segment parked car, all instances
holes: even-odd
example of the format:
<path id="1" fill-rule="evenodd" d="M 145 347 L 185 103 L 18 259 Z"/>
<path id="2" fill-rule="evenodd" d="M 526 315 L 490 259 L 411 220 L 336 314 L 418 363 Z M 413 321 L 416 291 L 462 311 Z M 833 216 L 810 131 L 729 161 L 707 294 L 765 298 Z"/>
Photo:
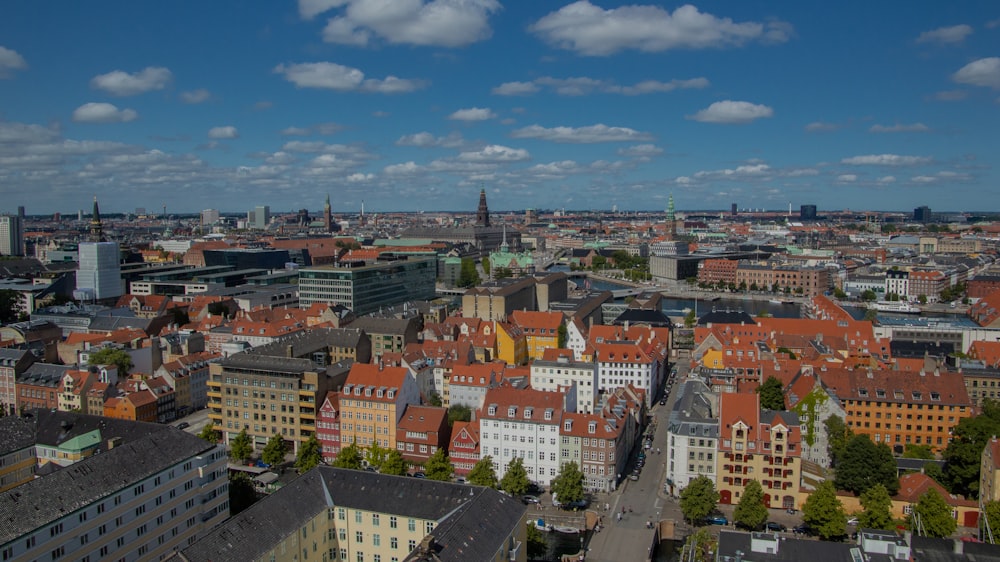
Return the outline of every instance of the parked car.
<path id="1" fill-rule="evenodd" d="M 806 524 L 801 524 L 793 528 L 793 532 L 797 534 L 812 535 L 813 533 L 811 528 Z"/>
<path id="2" fill-rule="evenodd" d="M 536 504 L 540 503 L 539 497 L 532 495 L 522 495 L 522 502 L 526 504 Z"/>
<path id="3" fill-rule="evenodd" d="M 635 481 L 639 480 L 640 474 L 637 472 L 633 472 L 629 477 L 630 480 Z"/>
<path id="4" fill-rule="evenodd" d="M 659 405 L 665 405 L 667 401 L 666 398 L 661 398 L 660 402 L 659 400 Z"/>
<path id="5" fill-rule="evenodd" d="M 776 532 L 787 532 L 787 527 L 780 523 L 768 521 L 765 525 L 765 529 L 769 531 Z"/>
<path id="6" fill-rule="evenodd" d="M 413 477 L 417 478 L 424 479 L 426 478 L 426 474 L 423 472 L 415 472 L 413 475 Z"/>
<path id="7" fill-rule="evenodd" d="M 187 428 L 191 426 L 190 425 L 188 422 L 181 422 L 176 426 L 177 428 L 182 430 Z"/>
<path id="8" fill-rule="evenodd" d="M 724 516 L 719 515 L 710 516 L 705 518 L 704 522 L 707 524 L 718 525 L 728 525 L 728 519 Z"/>

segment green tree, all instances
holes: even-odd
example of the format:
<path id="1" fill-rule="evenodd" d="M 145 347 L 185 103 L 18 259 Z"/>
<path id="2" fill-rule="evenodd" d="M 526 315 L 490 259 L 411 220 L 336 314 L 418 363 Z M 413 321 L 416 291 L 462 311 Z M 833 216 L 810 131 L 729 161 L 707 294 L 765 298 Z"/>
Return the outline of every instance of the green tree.
<path id="1" fill-rule="evenodd" d="M 714 485 L 713 481 L 704 475 L 700 475 L 689 483 L 681 492 L 680 505 L 684 517 L 694 524 L 698 524 L 715 510 L 720 496 Z"/>
<path id="2" fill-rule="evenodd" d="M 747 482 L 742 493 L 738 504 L 734 510 L 733 518 L 735 522 L 741 523 L 752 529 L 756 529 L 765 523 L 768 517 L 768 511 L 766 506 L 765 506 L 762 487 L 756 479 L 752 479 Z"/>
<path id="3" fill-rule="evenodd" d="M 557 342 L 557 347 L 561 348 L 565 348 L 568 340 L 568 330 L 565 324 L 560 324 L 557 330 L 558 337 Z"/>
<path id="4" fill-rule="evenodd" d="M 864 510 L 858 517 L 860 528 L 889 530 L 894 529 L 894 521 L 891 513 L 892 501 L 887 489 L 881 484 L 876 484 L 864 492 L 859 499 Z"/>
<path id="5" fill-rule="evenodd" d="M 907 444 L 902 455 L 903 458 L 933 460 L 935 457 L 930 445 L 925 445 Z"/>
<path id="6" fill-rule="evenodd" d="M 697 322 L 697 318 L 694 310 L 692 308 L 686 315 L 684 321 L 684 326 L 687 328 L 693 328 Z"/>
<path id="7" fill-rule="evenodd" d="M 1000 435 L 1000 403 L 992 399 L 985 399 L 979 415 L 961 419 L 953 430 L 953 437 L 943 454 L 943 458 L 946 462 L 944 472 L 945 485 L 951 493 L 964 495 L 966 497 L 978 497 L 981 455 L 984 448 L 993 435 Z"/>
<path id="8" fill-rule="evenodd" d="M 760 396 L 760 407 L 765 409 L 774 410 L 785 410 L 785 400 L 783 392 L 783 386 L 780 380 L 773 376 L 769 376 L 762 385 L 756 390 Z"/>
<path id="9" fill-rule="evenodd" d="M 935 489 L 931 489 L 921 495 L 913 511 L 907 518 L 906 523 L 908 528 L 913 531 L 918 531 L 926 536 L 938 538 L 948 537 L 957 529 L 957 523 L 952 516 L 952 509 Z"/>
<path id="10" fill-rule="evenodd" d="M 230 509 L 230 515 L 236 515 L 249 507 L 258 500 L 253 482 L 249 475 L 243 471 L 230 471 L 228 490 Z"/>
<path id="11" fill-rule="evenodd" d="M 428 400 L 429 405 L 436 407 L 441 407 L 443 404 L 441 397 L 437 392 L 432 392 Z"/>
<path id="12" fill-rule="evenodd" d="M 491 271 L 491 262 L 489 258 L 490 257 L 484 257 L 481 261 L 483 269 L 486 275 L 489 276 Z"/>
<path id="13" fill-rule="evenodd" d="M 253 445 L 245 427 L 237 436 L 230 441 L 230 457 L 234 460 L 240 463 L 246 462 L 251 456 L 254 450 Z"/>
<path id="14" fill-rule="evenodd" d="M 927 304 L 928 300 L 927 296 L 923 294 L 919 294 L 921 295 L 918 295 L 918 303 L 922 305 L 923 305 Z"/>
<path id="15" fill-rule="evenodd" d="M 944 473 L 942 468 L 938 463 L 930 462 L 926 462 L 922 468 L 924 474 L 938 483 L 946 487 Z"/>
<path id="16" fill-rule="evenodd" d="M 520 497 L 526 493 L 530 484 L 526 470 L 523 465 L 523 461 L 520 457 L 516 457 L 508 463 L 505 472 L 500 482 L 500 489 L 515 497 Z"/>
<path id="17" fill-rule="evenodd" d="M 988 501 L 984 507 L 984 516 L 980 521 L 980 525 L 984 532 L 982 535 L 986 541 L 995 544 L 1000 540 L 1000 501 Z"/>
<path id="18" fill-rule="evenodd" d="M 309 436 L 308 440 L 300 445 L 295 462 L 295 467 L 301 475 L 322 463 L 322 452 L 320 444 L 315 434 Z"/>
<path id="19" fill-rule="evenodd" d="M 131 356 L 124 350 L 111 347 L 105 347 L 90 354 L 88 360 L 88 365 L 94 366 L 103 365 L 113 365 L 117 367 L 119 376 L 125 378 L 134 365 Z"/>
<path id="20" fill-rule="evenodd" d="M 476 485 L 490 487 L 495 489 L 499 485 L 497 476 L 493 466 L 493 460 L 492 456 L 488 455 L 479 460 L 470 471 L 467 478 L 470 483 Z"/>
<path id="21" fill-rule="evenodd" d="M 375 441 L 371 446 L 364 450 L 364 457 L 368 464 L 380 472 L 382 471 L 382 466 L 386 461 L 390 452 L 390 449 L 381 446 Z"/>
<path id="22" fill-rule="evenodd" d="M 454 469 L 444 448 L 438 448 L 425 464 L 425 473 L 427 478 L 431 480 L 446 481 L 450 480 L 452 474 Z"/>
<path id="23" fill-rule="evenodd" d="M 481 280 L 476 267 L 475 260 L 468 258 L 462 258 L 461 263 L 460 275 L 456 285 L 459 287 L 466 288 L 475 286 L 479 284 Z"/>
<path id="24" fill-rule="evenodd" d="M 860 296 L 862 301 L 869 302 L 874 301 L 878 298 L 876 294 L 873 290 L 867 289 L 862 292 Z"/>
<path id="25" fill-rule="evenodd" d="M 847 293 L 842 290 L 843 289 L 838 288 L 834 288 L 833 294 L 835 298 L 840 299 L 848 298 L 847 297 Z"/>
<path id="26" fill-rule="evenodd" d="M 384 461 L 381 466 L 380 471 L 383 474 L 401 476 L 405 475 L 409 469 L 409 464 L 398 450 L 392 449 L 388 453 Z"/>
<path id="27" fill-rule="evenodd" d="M 843 418 L 835 415 L 832 415 L 823 421 L 828 441 L 828 452 L 835 467 L 842 457 L 846 448 L 847 444 L 853 436 L 853 432 L 845 424 Z"/>
<path id="28" fill-rule="evenodd" d="M 847 518 L 843 506 L 837 497 L 832 481 L 826 480 L 820 484 L 814 492 L 808 497 L 803 509 L 803 521 L 824 539 L 844 536 L 846 532 L 846 524 Z"/>
<path id="29" fill-rule="evenodd" d="M 283 463 L 287 450 L 287 445 L 284 439 L 280 435 L 276 434 L 269 439 L 264 448 L 261 455 L 261 459 L 265 463 L 274 467 Z"/>
<path id="30" fill-rule="evenodd" d="M 699 562 L 713 562 L 715 559 L 712 554 L 717 550 L 718 539 L 706 528 L 700 528 L 688 537 L 682 548 L 681 560 L 688 561 L 693 560 Z"/>
<path id="31" fill-rule="evenodd" d="M 349 445 L 341 448 L 338 454 L 332 463 L 333 467 L 357 470 L 362 468 L 362 453 L 355 441 Z"/>
<path id="32" fill-rule="evenodd" d="M 584 476 L 576 462 L 569 462 L 562 464 L 559 474 L 551 481 L 551 490 L 553 494 L 557 496 L 559 502 L 564 505 L 584 499 Z"/>
<path id="33" fill-rule="evenodd" d="M 534 520 L 529 520 L 527 530 L 527 548 L 526 552 L 528 560 L 539 560 L 544 558 L 548 550 L 548 544 L 542 532 L 534 524 Z"/>
<path id="34" fill-rule="evenodd" d="M 0 323 L 8 323 L 16 321 L 21 318 L 21 312 L 19 308 L 21 300 L 20 296 L 17 291 L 10 289 L 0 290 Z"/>
<path id="35" fill-rule="evenodd" d="M 211 423 L 207 423 L 198 434 L 198 438 L 199 437 L 213 444 L 218 443 L 221 438 L 221 433 L 213 428 L 215 427 Z"/>
<path id="36" fill-rule="evenodd" d="M 453 426 L 456 421 L 463 421 L 467 422 L 471 420 L 471 410 L 470 406 L 458 404 L 459 405 L 452 405 L 448 410 L 448 422 L 449 426 Z"/>
<path id="37" fill-rule="evenodd" d="M 835 483 L 838 489 L 850 491 L 859 495 L 879 482 L 889 491 L 890 495 L 895 494 L 899 488 L 896 463 L 888 446 L 883 443 L 874 444 L 867 435 L 856 435 L 849 441 L 841 459 L 837 462 Z"/>

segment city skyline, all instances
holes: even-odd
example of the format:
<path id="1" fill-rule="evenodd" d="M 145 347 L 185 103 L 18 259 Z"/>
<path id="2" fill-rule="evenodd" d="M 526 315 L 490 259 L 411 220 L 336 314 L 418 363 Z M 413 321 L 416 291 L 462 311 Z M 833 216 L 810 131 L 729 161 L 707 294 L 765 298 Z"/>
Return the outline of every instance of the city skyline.
<path id="1" fill-rule="evenodd" d="M 678 209 L 785 209 L 813 203 L 821 212 L 848 209 L 910 210 L 925 204 L 935 211 L 1000 210 L 995 166 L 1000 119 L 1000 6 L 984 3 L 922 5 L 849 2 L 826 5 L 718 3 L 694 5 L 608 2 L 504 3 L 494 0 L 289 0 L 246 7 L 242 2 L 147 4 L 107 2 L 98 13 L 86 5 L 66 4 L 57 9 L 24 2 L 0 10 L 0 213 L 26 205 L 29 215 L 88 208 L 96 192 L 106 213 L 132 212 L 136 207 L 190 214 L 209 207 L 234 212 L 260 205 L 278 209 L 319 208 L 328 193 L 334 213 L 403 211 L 472 211 L 483 188 L 495 213 L 533 208 L 663 210 L 671 193 Z"/>

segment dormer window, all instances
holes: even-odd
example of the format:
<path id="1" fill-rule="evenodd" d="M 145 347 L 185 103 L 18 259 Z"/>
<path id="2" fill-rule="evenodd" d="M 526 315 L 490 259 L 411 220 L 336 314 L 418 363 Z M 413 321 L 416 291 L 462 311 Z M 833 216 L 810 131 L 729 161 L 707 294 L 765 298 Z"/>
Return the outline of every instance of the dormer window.
<path id="1" fill-rule="evenodd" d="M 533 409 L 529 407 L 524 410 L 524 418 L 527 419 L 531 419 L 533 413 Z"/>
<path id="2" fill-rule="evenodd" d="M 508 417 L 515 417 L 516 415 L 516 407 L 511 405 L 508 409 Z"/>
<path id="3" fill-rule="evenodd" d="M 899 390 L 895 390 L 894 393 L 894 398 L 897 400 L 902 400 L 904 399 L 904 395 L 903 391 Z"/>
<path id="4" fill-rule="evenodd" d="M 597 425 L 595 421 L 591 421 L 588 425 L 588 432 L 591 433 L 595 433 L 596 431 L 596 427 Z"/>
<path id="5" fill-rule="evenodd" d="M 372 388 L 370 387 L 366 388 L 365 389 L 365 395 L 366 397 L 370 397 L 372 394 Z"/>
<path id="6" fill-rule="evenodd" d="M 544 419 L 547 420 L 551 420 L 552 418 L 553 410 L 551 409 L 547 409 L 544 413 Z"/>
<path id="7" fill-rule="evenodd" d="M 395 389 L 390 389 L 389 391 L 388 389 L 387 397 L 390 399 L 394 399 L 395 395 Z"/>
<path id="8" fill-rule="evenodd" d="M 886 397 L 886 391 L 883 389 L 876 389 L 876 397 L 882 399 Z"/>
<path id="9" fill-rule="evenodd" d="M 378 389 L 376 395 L 378 398 L 382 398 L 384 393 L 382 389 Z"/>
<path id="10" fill-rule="evenodd" d="M 931 392 L 930 395 L 930 399 L 933 401 L 940 401 L 940 394 L 937 392 Z"/>
<path id="11" fill-rule="evenodd" d="M 922 393 L 918 391 L 912 391 L 912 396 L 913 400 L 922 400 Z"/>
<path id="12" fill-rule="evenodd" d="M 356 396 L 360 396 L 362 392 L 362 388 L 359 386 L 354 388 L 354 393 Z"/>
<path id="13" fill-rule="evenodd" d="M 861 397 L 867 398 L 868 396 L 868 390 L 863 388 L 859 388 L 858 392 Z"/>
<path id="14" fill-rule="evenodd" d="M 572 420 L 568 420 L 564 422 L 564 431 L 568 432 L 572 431 Z"/>
<path id="15" fill-rule="evenodd" d="M 497 410 L 497 406 L 495 405 L 490 405 L 488 409 L 488 415 L 492 416 L 496 415 Z"/>

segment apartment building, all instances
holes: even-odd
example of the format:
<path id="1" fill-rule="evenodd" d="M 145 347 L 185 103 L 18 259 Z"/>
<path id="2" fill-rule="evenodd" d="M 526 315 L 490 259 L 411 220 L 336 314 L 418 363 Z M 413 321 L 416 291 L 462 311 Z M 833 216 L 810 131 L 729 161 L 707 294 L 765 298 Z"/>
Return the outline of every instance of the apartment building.
<path id="1" fill-rule="evenodd" d="M 765 506 L 787 509 L 799 507 L 798 494 L 801 483 L 801 445 L 802 437 L 797 414 L 785 411 L 761 410 L 757 393 L 740 394 L 724 393 L 720 395 L 719 418 L 719 440 L 716 458 L 716 486 L 722 504 L 738 504 L 745 485 L 753 478 L 763 486 Z"/>
<path id="2" fill-rule="evenodd" d="M 610 492 L 616 489 L 618 477 L 618 442 L 622 437 L 626 427 L 613 419 L 606 419 L 597 414 L 587 413 L 567 413 L 563 415 L 562 426 L 560 430 L 560 464 L 576 462 L 584 476 L 584 489 L 590 491 Z"/>
<path id="3" fill-rule="evenodd" d="M 180 549 L 170 562 L 285 562 L 311 560 L 334 562 L 391 562 L 426 560 L 445 562 L 526 562 L 526 507 L 519 501 L 490 488 L 386 475 L 320 466 L 254 504 L 193 544 Z"/>
<path id="4" fill-rule="evenodd" d="M 325 463 L 332 463 L 338 455 L 341 447 L 340 440 L 340 423 L 339 392 L 328 392 L 319 411 L 316 427 L 316 435 L 321 447 L 322 456 Z"/>
<path id="5" fill-rule="evenodd" d="M 936 302 L 940 300 L 939 296 L 941 292 L 950 286 L 949 279 L 945 274 L 940 271 L 934 270 L 929 271 L 913 271 L 909 272 L 908 295 L 910 299 L 916 301 L 920 296 L 924 296 L 928 302 Z"/>
<path id="6" fill-rule="evenodd" d="M 574 410 L 571 393 L 572 389 L 568 391 L 552 392 L 504 386 L 488 390 L 479 418 L 480 454 L 492 456 L 498 477 L 502 477 L 513 458 L 521 458 L 530 480 L 541 486 L 548 486 L 560 469 L 560 428 L 564 412 Z"/>
<path id="7" fill-rule="evenodd" d="M 735 285 L 737 281 L 737 272 L 738 260 L 724 259 L 706 259 L 698 263 L 698 271 L 697 278 L 699 283 L 716 285 L 721 282 Z"/>
<path id="8" fill-rule="evenodd" d="M 644 391 L 648 407 L 664 381 L 668 354 L 667 342 L 654 339 L 650 341 L 609 341 L 595 342 L 593 346 L 597 365 L 598 389 L 601 393 L 606 393 L 616 388 L 632 385 Z"/>
<path id="9" fill-rule="evenodd" d="M 164 559 L 182 546 L 192 543 L 229 516 L 225 448 L 172 428 L 150 433 L 132 441 L 127 446 L 115 447 L 0 494 L 0 513 L 6 514 L 0 535 L 0 560 L 75 560 L 87 562 L 112 559 L 131 561 Z"/>
<path id="10" fill-rule="evenodd" d="M 351 368 L 340 395 L 340 438 L 342 443 L 356 443 L 359 447 L 366 448 L 376 443 L 383 448 L 397 449 L 397 437 L 398 423 L 408 405 L 421 403 L 415 380 L 405 367 L 384 366 L 380 364 L 362 364 L 356 363 Z"/>
<path id="11" fill-rule="evenodd" d="M 750 288 L 757 287 L 763 290 L 771 289 L 776 286 L 780 289 L 810 297 L 825 293 L 832 285 L 830 270 L 819 266 L 805 266 L 744 262 L 740 262 L 737 268 L 736 285 Z"/>
<path id="12" fill-rule="evenodd" d="M 448 449 L 450 459 L 456 476 L 466 476 L 481 458 L 480 451 L 479 422 L 470 422 L 456 421 L 452 427 L 450 443 Z"/>
<path id="13" fill-rule="evenodd" d="M 8 414 L 15 414 L 17 410 L 17 378 L 36 360 L 31 351 L 11 348 L 0 348 L 0 407 Z"/>
<path id="14" fill-rule="evenodd" d="M 476 411 L 482 407 L 487 391 L 498 386 L 504 380 L 504 371 L 508 365 L 500 361 L 489 363 L 478 363 L 453 366 L 451 375 L 447 380 L 447 402 L 442 405 L 446 407 L 457 406 L 465 406 Z"/>
<path id="15" fill-rule="evenodd" d="M 665 491 L 676 496 L 698 476 L 706 476 L 716 483 L 716 457 L 718 450 L 719 429 L 718 410 L 718 397 L 701 379 L 689 379 L 678 385 L 677 391 L 678 395 L 670 414 L 667 429 L 668 434 L 667 463 Z"/>
<path id="16" fill-rule="evenodd" d="M 560 343 L 559 332 L 565 321 L 565 316 L 560 312 L 546 312 L 515 310 L 509 316 L 512 323 L 520 327 L 525 337 L 527 356 L 529 361 L 542 358 L 545 350 L 558 348 Z"/>
<path id="17" fill-rule="evenodd" d="M 30 409 L 59 409 L 58 395 L 63 375 L 73 367 L 69 366 L 49 364 L 37 362 L 29 366 L 16 380 L 17 404 L 18 411 Z"/>
<path id="18" fill-rule="evenodd" d="M 598 383 L 597 364 L 593 362 L 575 361 L 572 349 L 548 349 L 541 358 L 531 363 L 530 370 L 530 383 L 531 387 L 538 390 L 553 391 L 570 386 L 576 386 L 577 404 L 577 411 L 581 413 L 592 414 L 598 410 L 597 395 Z"/>
<path id="19" fill-rule="evenodd" d="M 448 424 L 448 413 L 446 408 L 409 404 L 397 424 L 396 448 L 407 462 L 420 466 L 424 465 L 435 452 L 441 448 L 447 450 L 450 438 L 451 429 Z"/>

